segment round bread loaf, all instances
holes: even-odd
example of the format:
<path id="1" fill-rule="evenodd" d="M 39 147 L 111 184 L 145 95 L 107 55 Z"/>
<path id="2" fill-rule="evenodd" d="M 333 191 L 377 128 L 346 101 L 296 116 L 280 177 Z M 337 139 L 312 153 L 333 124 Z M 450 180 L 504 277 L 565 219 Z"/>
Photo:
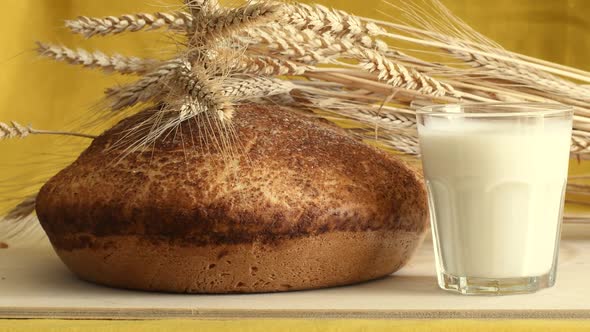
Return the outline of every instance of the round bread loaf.
<path id="1" fill-rule="evenodd" d="M 37 199 L 37 215 L 59 257 L 80 278 L 105 285 L 144 290 L 196 293 L 265 292 L 315 288 L 355 283 L 385 276 L 402 267 L 422 241 L 427 225 L 427 201 L 422 181 L 415 171 L 387 154 L 353 139 L 338 129 L 275 107 L 245 105 L 237 110 L 233 123 L 233 155 L 205 137 L 204 125 L 193 121 L 186 122 L 145 151 L 133 152 L 122 157 L 123 148 L 117 144 L 152 113 L 143 112 L 126 119 L 96 139 L 78 159 L 44 185 Z"/>

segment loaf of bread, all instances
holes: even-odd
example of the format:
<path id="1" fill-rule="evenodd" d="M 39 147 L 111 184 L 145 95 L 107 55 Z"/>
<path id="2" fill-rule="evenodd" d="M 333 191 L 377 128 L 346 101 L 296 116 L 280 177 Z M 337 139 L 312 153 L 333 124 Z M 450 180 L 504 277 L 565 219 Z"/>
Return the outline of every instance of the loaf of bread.
<path id="1" fill-rule="evenodd" d="M 188 121 L 143 151 L 122 154 L 132 129 L 153 113 L 143 112 L 126 119 L 96 139 L 76 161 L 45 184 L 37 198 L 37 214 L 58 255 L 68 268 L 82 279 L 110 286 L 145 290 L 196 293 L 232 293 L 286 291 L 350 284 L 386 276 L 403 266 L 420 243 L 427 228 L 427 204 L 424 186 L 418 174 L 390 155 L 368 146 L 325 124 L 275 107 L 245 105 L 236 111 L 229 141 L 233 149 L 223 148 L 208 136 L 203 123 Z"/>

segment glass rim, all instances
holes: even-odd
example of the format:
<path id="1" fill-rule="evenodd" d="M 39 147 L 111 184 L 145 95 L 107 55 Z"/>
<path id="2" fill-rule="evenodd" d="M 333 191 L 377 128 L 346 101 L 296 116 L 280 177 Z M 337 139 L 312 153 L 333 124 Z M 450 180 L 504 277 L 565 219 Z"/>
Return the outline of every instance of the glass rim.
<path id="1" fill-rule="evenodd" d="M 480 103 L 465 103 L 441 104 L 425 106 L 417 110 L 416 115 L 421 116 L 450 117 L 480 118 L 499 117 L 555 117 L 573 114 L 573 106 L 554 103 L 516 102 L 482 102 Z M 471 110 L 473 112 L 464 112 L 465 109 Z M 516 110 L 509 110 L 513 108 Z"/>

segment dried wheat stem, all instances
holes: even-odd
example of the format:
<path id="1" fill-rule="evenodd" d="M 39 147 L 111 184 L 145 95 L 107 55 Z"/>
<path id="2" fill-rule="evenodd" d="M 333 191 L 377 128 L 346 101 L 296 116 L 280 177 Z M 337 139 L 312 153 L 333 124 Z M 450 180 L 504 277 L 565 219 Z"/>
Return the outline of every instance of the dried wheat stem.
<path id="1" fill-rule="evenodd" d="M 22 220 L 30 215 L 35 212 L 37 194 L 34 194 L 24 199 L 24 200 L 11 210 L 10 210 L 4 218 L 6 220 Z"/>
<path id="2" fill-rule="evenodd" d="M 369 131 L 365 129 L 354 128 L 346 130 L 351 133 L 356 137 L 363 140 L 377 140 L 382 145 L 410 155 L 419 155 L 419 150 L 418 137 L 414 134 L 409 133 L 404 130 L 389 130 Z"/>
<path id="3" fill-rule="evenodd" d="M 155 67 L 160 61 L 151 59 L 143 59 L 135 57 L 127 57 L 120 55 L 109 56 L 99 51 L 91 52 L 81 49 L 75 51 L 64 46 L 49 44 L 38 42 L 37 52 L 41 55 L 59 61 L 63 61 L 70 64 L 79 65 L 89 68 L 99 68 L 106 72 L 117 72 L 123 74 L 144 74 Z"/>
<path id="4" fill-rule="evenodd" d="M 100 18 L 82 16 L 74 20 L 70 20 L 66 21 L 66 27 L 70 29 L 73 33 L 81 34 L 88 38 L 97 35 L 103 36 L 110 34 L 118 34 L 124 32 L 133 32 L 143 30 L 153 30 L 166 27 L 171 30 L 180 31 L 190 31 L 192 28 L 193 18 L 189 13 L 183 12 L 170 12 L 168 13 L 159 12 L 152 14 L 139 13 L 141 14 L 124 15 L 117 17 L 111 16 Z"/>
<path id="5" fill-rule="evenodd" d="M 577 154 L 583 154 L 590 153 L 590 140 L 589 133 L 577 130 L 572 130 L 572 146 L 570 152 Z"/>
<path id="6" fill-rule="evenodd" d="M 314 108 L 331 111 L 342 118 L 358 121 L 359 123 L 386 128 L 416 128 L 416 117 L 414 113 L 386 105 L 380 106 L 361 101 L 359 102 L 355 100 L 349 101 L 343 97 L 330 91 L 303 89 L 307 93 L 304 97 L 305 101 L 301 103 L 307 103 Z"/>
<path id="7" fill-rule="evenodd" d="M 385 83 L 376 80 L 363 78 L 343 73 L 318 70 L 306 72 L 303 76 L 313 79 L 318 79 L 328 82 L 339 83 L 353 89 L 364 89 L 373 93 L 381 95 L 383 99 L 395 92 L 396 101 L 401 103 L 405 102 L 408 103 L 418 99 L 425 99 L 434 102 L 438 101 L 442 102 L 455 103 L 459 101 L 457 98 L 446 96 L 435 97 L 422 94 L 417 91 L 400 88 L 395 88 Z"/>
<path id="8" fill-rule="evenodd" d="M 26 127 L 14 121 L 9 124 L 0 122 L 0 140 L 6 139 L 17 138 L 24 138 L 30 135 L 50 135 L 71 136 L 87 138 L 93 139 L 97 136 L 81 133 L 60 131 L 56 131 L 42 130 L 35 129 L 29 126 Z"/>
<path id="9" fill-rule="evenodd" d="M 93 139 L 94 139 L 98 137 L 95 135 L 88 134 L 75 132 L 61 131 L 54 131 L 44 130 L 32 129 L 31 135 L 32 134 L 47 135 L 68 136 L 84 138 Z"/>

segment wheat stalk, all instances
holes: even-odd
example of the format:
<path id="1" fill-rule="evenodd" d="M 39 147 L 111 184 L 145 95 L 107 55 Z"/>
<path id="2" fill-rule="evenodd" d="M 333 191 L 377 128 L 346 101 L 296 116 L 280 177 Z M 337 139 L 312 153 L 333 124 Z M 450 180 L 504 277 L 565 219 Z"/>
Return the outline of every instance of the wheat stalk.
<path id="1" fill-rule="evenodd" d="M 52 135 L 71 136 L 94 139 L 97 136 L 82 133 L 59 131 L 55 131 L 43 130 L 35 129 L 30 126 L 24 126 L 14 121 L 9 124 L 0 122 L 0 140 L 16 138 L 24 138 L 30 135 L 37 135 L 41 134 L 46 135 Z"/>
<path id="2" fill-rule="evenodd" d="M 66 27 L 70 29 L 73 33 L 81 34 L 88 38 L 98 35 L 103 36 L 110 34 L 117 34 L 125 32 L 133 32 L 143 30 L 153 30 L 166 27 L 171 30 L 176 31 L 188 31 L 192 30 L 193 18 L 190 13 L 182 12 L 170 12 L 168 13 L 158 12 L 153 14 L 148 14 L 144 13 L 118 16 L 119 17 L 111 16 L 101 18 L 82 16 L 74 20 L 70 20 L 66 21 Z"/>
<path id="3" fill-rule="evenodd" d="M 29 216 L 35 212 L 37 194 L 29 196 L 22 201 L 20 203 L 7 213 L 4 219 L 9 220 L 15 220 L 13 221 L 21 220 Z"/>
<path id="4" fill-rule="evenodd" d="M 76 65 L 81 65 L 87 68 L 99 68 L 106 72 L 117 72 L 123 74 L 137 74 L 142 75 L 154 68 L 159 62 L 158 60 L 148 59 L 143 59 L 135 57 L 127 57 L 120 55 L 109 56 L 99 51 L 91 52 L 81 49 L 73 50 L 64 46 L 38 42 L 37 52 L 41 55 L 58 61 L 62 61 Z"/>
<path id="5" fill-rule="evenodd" d="M 415 156 L 419 155 L 418 142 L 418 137 L 414 134 L 412 134 L 404 130 L 391 130 L 367 131 L 366 129 L 356 128 L 348 130 L 352 135 L 362 140 L 376 141 L 385 146 L 406 154 Z"/>

